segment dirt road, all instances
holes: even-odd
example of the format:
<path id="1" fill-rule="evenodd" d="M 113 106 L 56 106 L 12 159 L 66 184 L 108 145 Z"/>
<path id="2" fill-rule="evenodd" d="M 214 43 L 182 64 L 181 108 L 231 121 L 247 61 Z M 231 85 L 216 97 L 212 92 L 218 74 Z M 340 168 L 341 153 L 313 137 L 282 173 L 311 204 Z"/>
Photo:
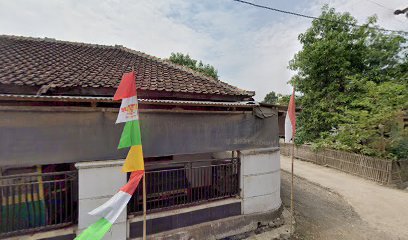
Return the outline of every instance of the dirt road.
<path id="1" fill-rule="evenodd" d="M 334 240 L 342 239 L 347 240 L 374 239 L 387 239 L 383 233 L 381 238 L 376 231 L 370 228 L 367 224 L 363 222 L 350 205 L 339 195 L 301 178 L 295 177 L 295 215 L 297 223 L 296 234 L 298 239 L 311 240 L 311 239 Z M 290 174 L 282 170 L 281 175 L 281 196 L 285 207 L 290 208 Z"/>
<path id="2" fill-rule="evenodd" d="M 408 239 L 408 193 L 403 191 L 384 187 L 366 180 L 313 164 L 300 161 L 295 161 L 295 172 L 300 178 L 295 179 L 295 195 L 296 213 L 298 224 L 297 229 L 301 239 L 399 239 L 403 240 Z M 290 170 L 290 159 L 281 155 L 282 181 L 282 199 L 285 205 L 289 206 L 290 174 L 286 172 Z"/>

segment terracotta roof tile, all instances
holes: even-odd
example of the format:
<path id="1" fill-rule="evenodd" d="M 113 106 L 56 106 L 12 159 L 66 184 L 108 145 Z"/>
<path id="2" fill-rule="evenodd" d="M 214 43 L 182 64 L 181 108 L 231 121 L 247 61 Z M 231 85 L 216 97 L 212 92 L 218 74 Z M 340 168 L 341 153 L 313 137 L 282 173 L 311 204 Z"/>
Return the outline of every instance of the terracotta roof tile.
<path id="1" fill-rule="evenodd" d="M 205 94 L 247 97 L 254 96 L 253 92 L 245 91 L 225 83 L 200 74 L 189 69 L 149 55 L 120 46 L 107 46 L 59 41 L 48 39 L 42 39 L 1 35 L 0 40 L 0 84 L 15 85 L 22 85 L 39 87 L 52 84 L 54 88 L 116 88 L 123 73 L 131 70 L 133 65 L 137 73 L 136 82 L 138 89 L 153 91 L 180 92 L 184 93 Z"/>

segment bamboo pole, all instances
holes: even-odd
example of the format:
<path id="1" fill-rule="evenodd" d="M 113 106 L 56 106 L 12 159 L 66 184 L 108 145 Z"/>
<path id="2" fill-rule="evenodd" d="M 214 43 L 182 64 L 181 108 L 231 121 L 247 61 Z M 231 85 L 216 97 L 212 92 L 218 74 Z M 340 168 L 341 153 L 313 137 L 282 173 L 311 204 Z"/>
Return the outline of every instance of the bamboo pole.
<path id="1" fill-rule="evenodd" d="M 291 153 L 292 151 L 291 158 L 291 234 L 294 234 L 294 153 L 295 145 L 294 140 L 294 136 L 293 134 L 292 141 L 292 146 Z"/>
<path id="2" fill-rule="evenodd" d="M 146 174 L 144 171 L 143 176 L 143 240 L 146 240 L 147 231 L 146 230 L 146 210 L 147 212 L 146 203 L 146 185 Z M 132 72 L 134 72 L 134 65 L 132 65 Z M 135 80 L 136 82 L 136 79 Z"/>
<path id="3" fill-rule="evenodd" d="M 292 147 L 291 164 L 291 235 L 293 236 L 295 230 L 294 221 L 294 163 L 295 143 L 295 133 L 293 130 L 296 130 L 296 125 L 291 127 L 295 129 L 292 130 Z M 293 97 L 293 101 L 295 101 L 295 81 L 293 84 L 293 91 L 292 95 Z M 294 110 L 295 112 L 295 119 L 296 117 L 296 106 Z"/>
<path id="4" fill-rule="evenodd" d="M 143 178 L 143 240 L 146 240 L 146 175 L 144 171 Z"/>

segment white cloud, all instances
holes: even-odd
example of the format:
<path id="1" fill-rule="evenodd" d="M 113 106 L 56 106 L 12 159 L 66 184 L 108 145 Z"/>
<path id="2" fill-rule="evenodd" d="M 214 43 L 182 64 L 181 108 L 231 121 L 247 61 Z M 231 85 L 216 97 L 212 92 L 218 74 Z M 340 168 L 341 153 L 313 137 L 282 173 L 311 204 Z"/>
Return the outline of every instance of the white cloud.
<path id="1" fill-rule="evenodd" d="M 167 12 L 171 9 L 169 1 L 105 1 L 89 0 L 80 2 L 56 0 L 28 1 L 17 0 L 15 1 L 0 2 L 0 33 L 29 36 L 48 37 L 73 41 L 79 41 L 112 45 L 119 44 L 162 57 L 167 56 L 174 49 L 184 52 L 188 51 L 199 55 L 212 42 L 207 33 L 200 33 L 180 23 L 176 23 L 166 16 Z M 179 1 L 173 1 L 173 5 L 183 6 Z"/>
<path id="2" fill-rule="evenodd" d="M 296 36 L 310 26 L 310 20 L 263 10 L 227 0 L 200 1 L 166 0 L 145 1 L 123 0 L 99 1 L 95 0 L 72 1 L 64 0 L 22 0 L 4 1 L 0 0 L 0 34 L 9 34 L 39 37 L 49 37 L 64 40 L 114 45 L 119 44 L 160 57 L 168 57 L 172 51 L 188 53 L 195 58 L 211 64 L 218 68 L 221 79 L 242 88 L 256 91 L 258 100 L 262 99 L 266 93 L 272 90 L 283 93 L 290 93 L 290 87 L 286 83 L 293 73 L 287 69 L 288 62 L 301 47 Z M 332 0 L 328 1 L 316 0 L 309 2 L 294 1 L 292 10 L 317 16 L 322 5 L 327 2 L 340 11 L 348 11 L 362 22 L 370 15 L 377 14 L 381 27 L 408 31 L 408 20 L 403 16 L 393 16 L 391 9 L 407 6 L 404 0 Z M 272 6 L 279 4 L 272 1 L 253 1 Z"/>

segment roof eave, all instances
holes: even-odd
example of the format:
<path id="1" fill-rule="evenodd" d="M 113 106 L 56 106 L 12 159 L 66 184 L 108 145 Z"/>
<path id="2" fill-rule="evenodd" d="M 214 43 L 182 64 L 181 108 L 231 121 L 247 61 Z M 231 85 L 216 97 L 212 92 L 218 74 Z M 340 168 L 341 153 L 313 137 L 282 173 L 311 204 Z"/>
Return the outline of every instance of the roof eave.
<path id="1" fill-rule="evenodd" d="M 84 96 L 55 96 L 49 95 L 45 96 L 41 95 L 27 95 L 5 94 L 0 94 L 0 101 L 34 101 L 73 102 L 103 102 L 107 103 L 120 102 L 118 101 L 114 101 L 112 97 L 106 97 Z M 148 99 L 138 98 L 139 103 L 144 104 L 167 105 L 173 105 L 196 106 L 211 106 L 234 107 L 254 107 L 259 106 L 259 103 L 255 101 L 222 102 L 202 101 L 175 100 L 161 99 Z"/>

